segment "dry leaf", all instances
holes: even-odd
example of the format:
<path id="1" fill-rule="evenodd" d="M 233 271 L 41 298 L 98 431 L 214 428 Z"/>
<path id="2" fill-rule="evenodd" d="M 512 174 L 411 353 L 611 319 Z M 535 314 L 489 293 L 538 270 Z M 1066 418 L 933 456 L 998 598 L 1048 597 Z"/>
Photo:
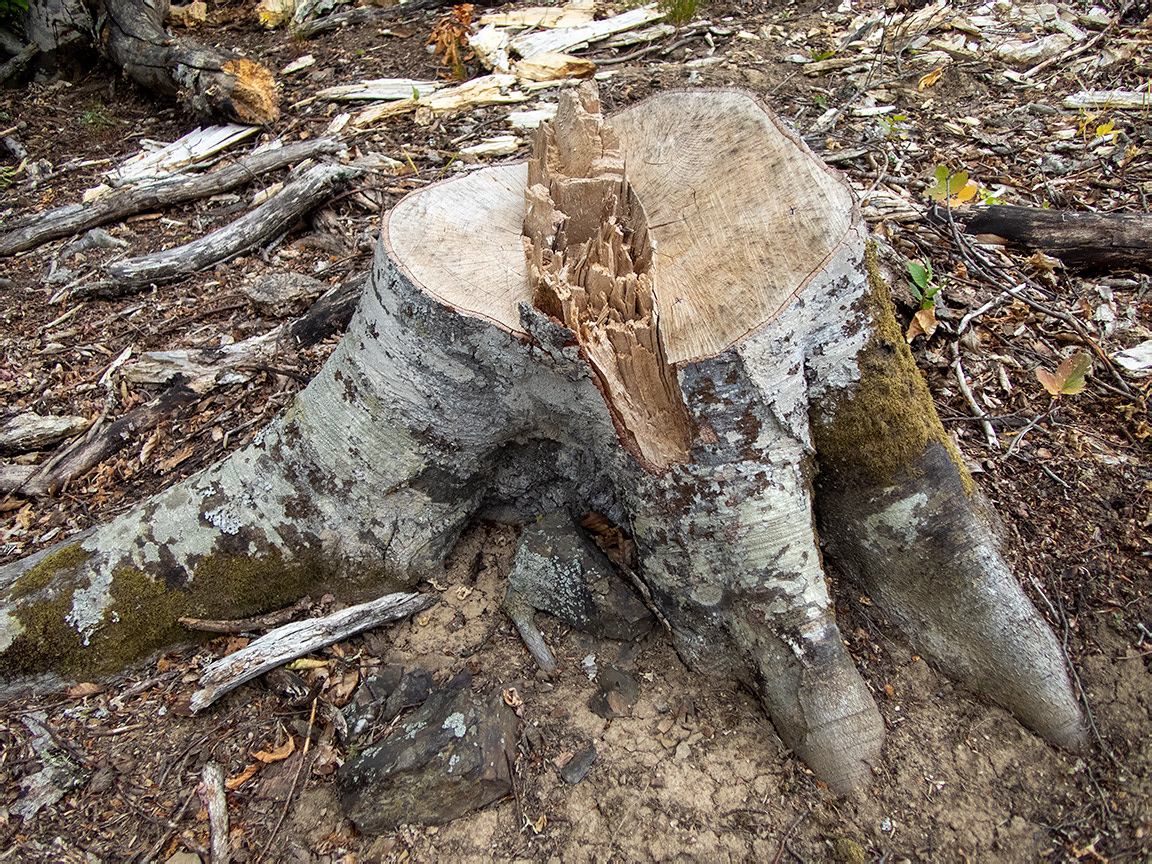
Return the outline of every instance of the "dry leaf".
<path id="1" fill-rule="evenodd" d="M 936 84 L 939 80 L 943 71 L 943 67 L 939 67 L 931 72 L 921 77 L 918 84 L 918 90 L 923 90 Z"/>
<path id="2" fill-rule="evenodd" d="M 920 309 L 915 313 L 906 333 L 906 339 L 910 344 L 916 336 L 923 335 L 927 338 L 931 338 L 938 325 L 934 308 Z"/>
<path id="3" fill-rule="evenodd" d="M 105 688 L 103 686 L 90 682 L 83 682 L 67 688 L 66 695 L 71 699 L 81 699 L 86 697 L 104 692 Z"/>
<path id="4" fill-rule="evenodd" d="M 295 744 L 293 736 L 289 735 L 286 741 L 282 746 L 271 751 L 258 751 L 253 754 L 254 758 L 264 763 L 270 763 L 283 760 L 289 757 L 295 750 Z"/>
<path id="5" fill-rule="evenodd" d="M 299 671 L 316 669 L 326 667 L 329 662 L 326 660 L 316 658 L 299 658 L 286 665 L 285 668 L 294 671 Z"/>
<path id="6" fill-rule="evenodd" d="M 1044 388 L 1054 399 L 1062 395 L 1075 395 L 1083 391 L 1086 386 L 1086 376 L 1091 367 L 1091 356 L 1084 352 L 1078 352 L 1062 362 L 1055 373 L 1050 372 L 1046 369 L 1040 367 L 1036 371 L 1036 376 Z"/>
<path id="7" fill-rule="evenodd" d="M 261 763 L 257 762 L 249 765 L 238 775 L 225 781 L 225 787 L 230 791 L 234 791 L 240 787 L 258 773 L 261 767 Z"/>

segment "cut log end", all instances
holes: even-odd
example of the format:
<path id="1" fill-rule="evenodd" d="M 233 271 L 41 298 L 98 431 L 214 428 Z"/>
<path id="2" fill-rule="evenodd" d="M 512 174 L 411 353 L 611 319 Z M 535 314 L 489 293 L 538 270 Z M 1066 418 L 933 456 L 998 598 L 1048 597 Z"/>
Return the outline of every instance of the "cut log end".
<path id="1" fill-rule="evenodd" d="M 278 89 L 273 75 L 267 68 L 246 58 L 236 58 L 225 63 L 222 68 L 223 72 L 232 77 L 230 93 L 225 96 L 232 115 L 242 122 L 260 125 L 269 125 L 280 117 Z"/>

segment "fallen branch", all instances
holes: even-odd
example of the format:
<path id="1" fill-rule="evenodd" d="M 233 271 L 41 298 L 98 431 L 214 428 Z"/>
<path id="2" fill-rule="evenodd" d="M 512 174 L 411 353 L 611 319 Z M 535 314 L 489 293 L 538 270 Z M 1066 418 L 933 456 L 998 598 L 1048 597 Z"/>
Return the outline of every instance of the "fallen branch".
<path id="1" fill-rule="evenodd" d="M 963 230 L 970 235 L 996 235 L 1010 242 L 1041 249 L 1061 259 L 1068 267 L 1128 268 L 1152 271 L 1152 216 L 1141 214 L 1105 214 L 1088 212 L 1048 210 L 1007 205 L 994 205 L 976 211 Z"/>
<path id="2" fill-rule="evenodd" d="M 40 47 L 37 43 L 33 42 L 26 46 L 16 55 L 0 66 L 0 86 L 12 78 L 21 74 L 31 61 L 40 51 Z"/>
<path id="3" fill-rule="evenodd" d="M 228 225 L 190 243 L 160 252 L 114 263 L 103 267 L 108 280 L 79 286 L 72 292 L 76 296 L 116 297 L 142 290 L 152 285 L 181 278 L 225 260 L 248 249 L 262 245 L 290 227 L 355 173 L 357 169 L 346 166 L 318 165 L 312 167 L 301 177 L 285 185 L 283 189 L 256 208 Z"/>
<path id="4" fill-rule="evenodd" d="M 209 665 L 200 679 L 201 689 L 192 695 L 189 705 L 192 713 L 203 709 L 237 686 L 291 660 L 375 626 L 415 614 L 433 604 L 436 599 L 431 595 L 415 593 L 396 593 L 337 612 L 322 619 L 312 619 L 288 624 L 255 640 L 246 647 Z"/>
<path id="5" fill-rule="evenodd" d="M 41 214 L 32 222 L 0 237 L 0 256 L 10 255 L 53 239 L 71 235 L 90 228 L 155 208 L 166 207 L 229 191 L 249 183 L 258 176 L 317 155 L 334 153 L 343 145 L 338 137 L 326 137 L 284 145 L 280 148 L 263 150 L 241 158 L 231 165 L 207 174 L 171 177 L 154 183 L 124 186 L 90 203 L 66 205 Z"/>
<path id="6" fill-rule="evenodd" d="M 210 835 L 210 864 L 227 864 L 230 858 L 229 839 L 229 820 L 225 795 L 223 770 L 217 762 L 210 760 L 203 768 L 200 783 L 197 790 L 203 804 L 209 815 Z"/>
<path id="7" fill-rule="evenodd" d="M 180 624 L 193 630 L 223 634 L 234 634 L 269 629 L 283 624 L 310 606 L 312 601 L 310 596 L 305 596 L 290 606 L 265 615 L 236 620 L 211 620 L 182 617 L 178 619 Z"/>

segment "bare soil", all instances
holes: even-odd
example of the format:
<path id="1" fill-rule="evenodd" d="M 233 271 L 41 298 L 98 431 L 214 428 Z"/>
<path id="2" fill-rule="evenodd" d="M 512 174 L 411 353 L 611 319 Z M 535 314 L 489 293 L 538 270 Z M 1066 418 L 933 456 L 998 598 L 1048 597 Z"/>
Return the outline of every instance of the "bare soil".
<path id="1" fill-rule="evenodd" d="M 1010 558 L 1027 590 L 1061 637 L 1093 723 L 1093 751 L 1080 757 L 1054 750 L 984 698 L 949 682 L 912 653 L 860 595 L 837 581 L 839 624 L 889 726 L 883 760 L 869 789 L 852 800 L 836 799 L 782 746 L 752 694 L 688 671 L 659 631 L 633 645 L 600 642 L 540 615 L 562 668 L 553 680 L 537 674 L 501 607 L 517 527 L 479 524 L 461 540 L 435 590 L 442 602 L 414 619 L 369 632 L 319 653 L 326 665 L 301 673 L 335 707 L 345 704 L 362 678 L 392 663 L 445 676 L 468 667 L 480 692 L 516 685 L 524 700 L 523 725 L 538 728 L 543 743 L 522 742 L 514 796 L 441 828 L 412 825 L 380 838 L 361 835 L 340 813 L 332 776 L 347 750 L 320 711 L 305 757 L 311 702 L 297 707 L 262 683 L 248 684 L 197 717 L 181 711 L 202 666 L 243 642 L 228 636 L 173 651 L 101 687 L 38 695 L 4 706 L 0 738 L 0 859 L 19 861 L 164 861 L 183 851 L 208 859 L 208 814 L 196 792 L 203 764 L 214 759 L 237 784 L 227 793 L 232 861 L 870 861 L 991 862 L 1152 860 L 1152 466 L 1146 380 L 1118 377 L 1104 357 L 1152 336 L 1150 277 L 1127 272 L 1083 276 L 1031 267 L 1025 251 L 1006 254 L 1007 266 L 1032 273 L 1047 290 L 1047 312 L 1010 298 L 981 316 L 962 344 L 966 381 L 1004 439 L 1038 420 L 1014 446 L 990 447 L 957 381 L 951 354 L 959 319 L 998 296 L 1002 287 L 964 269 L 953 245 L 921 223 L 874 216 L 876 234 L 905 256 L 929 261 L 945 283 L 938 309 L 942 330 L 913 344 L 942 416 L 1003 520 Z M 295 269 L 334 283 L 368 267 L 380 214 L 410 190 L 445 176 L 461 148 L 505 127 L 506 106 L 418 123 L 408 116 L 348 137 L 352 146 L 409 162 L 416 173 L 365 179 L 267 248 L 133 298 L 91 301 L 59 323 L 75 301 L 48 302 L 65 283 L 51 280 L 53 267 L 81 271 L 122 251 L 99 249 L 64 258 L 68 238 L 13 257 L 0 277 L 0 388 L 5 408 L 113 419 L 157 394 L 147 388 L 98 384 L 120 353 L 220 344 L 265 332 L 280 322 L 257 314 L 238 287 L 264 273 Z M 1062 108 L 1062 99 L 1082 83 L 1056 66 L 1043 74 L 1044 88 L 1018 89 L 991 57 L 951 65 L 930 97 L 907 74 L 884 86 L 900 120 L 851 115 L 813 142 L 825 158 L 861 145 L 874 155 L 838 163 L 862 194 L 888 190 L 921 201 L 937 164 L 963 167 L 1014 203 L 1144 213 L 1152 182 L 1146 154 L 1120 167 L 1102 158 L 1056 180 L 1037 167 L 1065 128 L 1084 129 L 1085 114 Z M 51 497 L 0 499 L 0 561 L 13 560 L 109 517 L 249 441 L 322 365 L 332 344 L 283 356 L 242 383 L 222 386 Z M 841 75 L 807 78 L 783 58 L 801 49 L 836 50 L 847 26 L 816 7 L 721 0 L 704 9 L 717 33 L 661 42 L 668 50 L 614 65 L 600 92 L 610 110 L 672 86 L 742 86 L 760 94 L 801 131 L 856 91 Z M 79 199 L 107 168 L 138 151 L 142 137 L 172 141 L 197 123 L 100 65 L 76 80 L 36 83 L 0 94 L 0 127 L 12 127 L 43 172 L 34 185 L 17 175 L 0 204 L 0 220 Z M 316 65 L 282 79 L 284 116 L 261 138 L 319 136 L 342 107 L 310 98 L 322 87 L 373 77 L 434 78 L 440 70 L 423 45 L 439 14 L 326 33 L 306 43 L 256 27 L 250 4 L 215 3 L 202 38 L 246 53 L 275 69 L 308 52 Z M 225 224 L 243 209 L 252 189 L 239 198 L 203 201 L 107 226 L 136 255 L 182 242 Z M 642 685 L 632 716 L 605 722 L 586 707 L 596 687 L 584 672 L 587 657 L 632 670 Z M 1088 389 L 1053 403 L 1033 375 L 1085 341 L 1066 316 L 1081 322 L 1099 347 Z M 44 760 L 31 747 L 39 716 L 76 783 L 30 819 L 16 814 Z M 1136 20 L 1124 33 L 1135 51 L 1091 86 L 1121 88 L 1146 83 L 1151 40 Z M 1139 155 L 1151 147 L 1147 113 L 1101 111 L 1087 125 L 1115 120 Z M 569 786 L 556 766 L 592 742 L 599 755 L 585 781 Z M 951 133 L 944 124 L 972 117 L 996 145 Z M 893 285 L 906 323 L 917 305 L 901 280 Z M 291 737 L 295 752 L 265 763 L 254 754 L 282 749 Z M 342 598 L 325 597 L 309 613 L 329 612 Z"/>

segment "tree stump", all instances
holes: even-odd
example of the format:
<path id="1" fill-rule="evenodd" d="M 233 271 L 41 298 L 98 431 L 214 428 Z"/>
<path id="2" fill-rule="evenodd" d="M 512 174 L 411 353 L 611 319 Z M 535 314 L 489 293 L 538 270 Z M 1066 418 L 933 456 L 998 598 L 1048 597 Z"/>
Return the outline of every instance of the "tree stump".
<path id="1" fill-rule="evenodd" d="M 410 195 L 385 220 L 367 292 L 345 338 L 314 381 L 256 443 L 100 528 L 4 569 L 0 665 L 12 687 L 105 670 L 173 639 L 178 616 L 235 617 L 279 606 L 321 583 L 340 583 L 342 596 L 390 591 L 435 574 L 467 522 L 477 517 L 523 520 L 559 510 L 600 512 L 633 534 L 642 578 L 689 666 L 755 687 L 781 738 L 838 793 L 866 784 L 880 756 L 883 721 L 844 647 L 826 584 L 820 543 L 924 655 L 1059 745 L 1079 748 L 1084 734 L 1059 645 L 1005 566 L 982 498 L 944 430 L 900 332 L 855 202 L 845 182 L 820 162 L 751 95 L 733 90 L 663 93 L 604 121 L 593 88 L 564 91 L 556 121 L 538 132 L 533 160 L 481 170 Z"/>

